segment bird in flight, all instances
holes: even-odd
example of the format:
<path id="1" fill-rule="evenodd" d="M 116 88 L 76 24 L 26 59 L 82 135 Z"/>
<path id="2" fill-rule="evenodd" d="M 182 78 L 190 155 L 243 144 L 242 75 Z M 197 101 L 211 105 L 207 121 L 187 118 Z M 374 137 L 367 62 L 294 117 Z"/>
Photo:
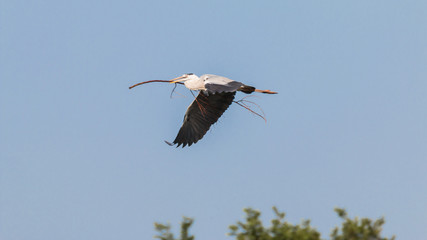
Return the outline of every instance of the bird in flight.
<path id="1" fill-rule="evenodd" d="M 199 91 L 198 95 L 188 108 L 185 114 L 183 123 L 173 143 L 165 142 L 172 146 L 176 144 L 183 147 L 191 145 L 198 142 L 206 133 L 210 128 L 216 122 L 232 103 L 237 91 L 240 91 L 247 94 L 258 92 L 268 94 L 276 94 L 278 93 L 268 90 L 260 90 L 237 81 L 232 80 L 228 78 L 211 74 L 205 74 L 199 77 L 191 72 L 170 80 L 152 80 L 139 83 L 129 87 L 129 89 L 142 84 L 153 82 L 166 82 L 171 83 L 184 84 L 187 89 Z"/>

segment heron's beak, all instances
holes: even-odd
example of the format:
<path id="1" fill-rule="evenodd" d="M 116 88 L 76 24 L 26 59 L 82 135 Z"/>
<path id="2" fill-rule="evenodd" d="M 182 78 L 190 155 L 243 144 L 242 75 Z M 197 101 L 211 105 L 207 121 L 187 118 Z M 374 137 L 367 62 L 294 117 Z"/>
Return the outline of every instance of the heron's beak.
<path id="1" fill-rule="evenodd" d="M 186 80 L 185 79 L 185 77 L 183 76 L 181 76 L 170 80 L 170 83 L 176 83 L 182 81 Z"/>

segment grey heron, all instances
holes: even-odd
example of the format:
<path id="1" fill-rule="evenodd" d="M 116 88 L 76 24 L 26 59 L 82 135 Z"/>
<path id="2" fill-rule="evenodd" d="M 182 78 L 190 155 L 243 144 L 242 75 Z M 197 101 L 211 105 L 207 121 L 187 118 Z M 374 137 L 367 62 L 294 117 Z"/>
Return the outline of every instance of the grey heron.
<path id="1" fill-rule="evenodd" d="M 276 94 L 278 93 L 268 90 L 260 90 L 237 81 L 224 77 L 211 74 L 205 74 L 199 77 L 191 72 L 170 80 L 152 80 L 136 84 L 130 87 L 131 88 L 145 83 L 154 82 L 164 82 L 184 84 L 187 89 L 199 91 L 198 95 L 188 108 L 186 112 L 182 125 L 173 143 L 165 142 L 172 146 L 176 144 L 183 147 L 191 145 L 198 142 L 203 137 L 213 124 L 217 122 L 217 121 L 233 102 L 236 92 L 240 91 L 247 94 L 258 92 L 268 94 Z"/>

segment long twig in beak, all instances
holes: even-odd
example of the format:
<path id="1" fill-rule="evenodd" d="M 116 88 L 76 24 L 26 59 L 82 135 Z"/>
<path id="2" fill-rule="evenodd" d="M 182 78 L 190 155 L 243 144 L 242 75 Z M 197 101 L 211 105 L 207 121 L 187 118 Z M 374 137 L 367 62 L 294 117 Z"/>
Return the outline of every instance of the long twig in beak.
<path id="1" fill-rule="evenodd" d="M 129 89 L 131 89 L 137 86 L 148 83 L 157 82 L 170 83 L 174 82 L 172 80 L 148 80 L 150 81 L 146 81 L 138 83 L 129 87 Z M 185 83 L 179 82 L 175 82 L 177 84 L 183 84 Z"/>

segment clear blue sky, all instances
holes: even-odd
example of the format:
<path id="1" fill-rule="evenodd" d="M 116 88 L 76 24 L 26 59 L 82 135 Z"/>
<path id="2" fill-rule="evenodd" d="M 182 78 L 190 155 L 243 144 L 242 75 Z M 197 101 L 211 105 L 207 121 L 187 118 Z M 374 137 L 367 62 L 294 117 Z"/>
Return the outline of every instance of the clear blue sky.
<path id="1" fill-rule="evenodd" d="M 244 207 L 253 207 L 262 211 L 266 220 L 272 217 L 271 207 L 275 205 L 287 213 L 288 220 L 295 223 L 307 217 L 326 236 L 339 221 L 332 209 L 337 206 L 346 208 L 352 216 L 376 218 L 386 216 L 385 235 L 397 234 L 398 239 L 424 239 L 427 233 L 427 1 L 173 1 L 52 1 L 15 1 L 0 2 L 0 238 L 6 240 L 37 239 L 149 239 L 154 235 L 153 222 L 171 222 L 176 231 L 182 216 L 194 217 L 196 221 L 192 229 L 197 239 L 213 240 L 226 239 L 227 226 L 242 218 Z M 279 95 L 264 95 L 253 99 L 263 107 L 268 123 L 233 104 L 202 141 L 189 148 L 177 149 L 166 145 L 163 140 L 173 141 L 182 122 L 184 113 L 193 98 L 181 85 L 178 92 L 188 97 L 168 98 L 173 86 L 166 84 L 154 84 L 128 90 L 129 85 L 145 80 L 174 78 L 186 72 L 219 74 L 264 89 L 278 90 Z"/>

